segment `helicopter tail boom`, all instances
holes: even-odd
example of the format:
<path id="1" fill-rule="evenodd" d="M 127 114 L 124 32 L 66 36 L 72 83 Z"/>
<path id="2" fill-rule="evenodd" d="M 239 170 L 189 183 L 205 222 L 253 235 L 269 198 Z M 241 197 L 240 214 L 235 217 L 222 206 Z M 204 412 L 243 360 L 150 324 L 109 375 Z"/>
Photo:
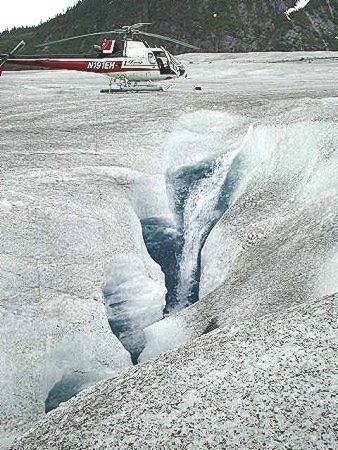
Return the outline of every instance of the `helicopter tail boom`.
<path id="1" fill-rule="evenodd" d="M 22 40 L 22 41 L 18 43 L 16 47 L 9 53 L 4 55 L 0 55 L 2 56 L 0 60 L 0 75 L 1 77 L 2 73 L 5 63 L 6 65 L 7 60 L 13 57 L 14 56 L 24 48 L 26 44 L 25 41 Z"/>

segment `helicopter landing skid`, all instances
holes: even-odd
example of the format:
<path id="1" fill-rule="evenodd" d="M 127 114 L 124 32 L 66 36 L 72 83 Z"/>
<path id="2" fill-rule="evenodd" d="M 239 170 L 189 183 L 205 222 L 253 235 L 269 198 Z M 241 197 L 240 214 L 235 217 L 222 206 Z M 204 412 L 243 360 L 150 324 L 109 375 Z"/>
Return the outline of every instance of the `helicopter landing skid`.
<path id="1" fill-rule="evenodd" d="M 99 92 L 104 93 L 112 94 L 117 93 L 126 93 L 131 92 L 131 93 L 154 92 L 162 92 L 167 90 L 172 86 L 168 86 L 165 88 L 161 85 L 149 83 L 145 84 L 137 83 L 125 82 L 123 83 L 115 84 L 110 84 L 109 89 L 103 89 Z"/>

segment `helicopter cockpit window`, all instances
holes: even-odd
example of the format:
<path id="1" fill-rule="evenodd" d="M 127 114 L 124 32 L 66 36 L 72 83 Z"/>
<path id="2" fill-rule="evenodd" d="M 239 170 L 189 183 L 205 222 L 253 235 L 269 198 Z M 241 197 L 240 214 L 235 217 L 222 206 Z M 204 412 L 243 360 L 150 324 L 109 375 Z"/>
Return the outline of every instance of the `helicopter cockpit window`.
<path id="1" fill-rule="evenodd" d="M 158 66 L 159 66 L 160 72 L 162 74 L 167 74 L 171 73 L 170 63 L 168 57 L 165 52 L 161 51 L 154 51 L 154 52 Z"/>
<path id="2" fill-rule="evenodd" d="M 148 59 L 150 64 L 156 64 L 156 59 L 153 53 L 148 53 Z"/>
<path id="3" fill-rule="evenodd" d="M 115 43 L 113 51 L 113 56 L 122 56 L 123 47 L 123 43 L 119 42 L 120 41 L 115 41 Z"/>

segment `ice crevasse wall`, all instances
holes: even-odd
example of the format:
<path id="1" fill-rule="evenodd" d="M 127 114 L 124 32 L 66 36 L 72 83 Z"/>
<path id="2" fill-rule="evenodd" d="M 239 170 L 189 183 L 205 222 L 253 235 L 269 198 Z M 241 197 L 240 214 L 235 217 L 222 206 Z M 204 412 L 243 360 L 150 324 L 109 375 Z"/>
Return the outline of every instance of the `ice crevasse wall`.
<path id="1" fill-rule="evenodd" d="M 226 174 L 222 173 L 222 180 L 231 180 L 227 201 L 229 206 L 209 231 L 201 248 L 200 265 L 199 302 L 146 328 L 145 333 L 146 345 L 139 358 L 141 362 L 178 347 L 205 333 L 211 328 L 234 323 L 245 316 L 260 315 L 309 299 L 337 292 L 338 288 L 337 270 L 338 252 L 338 197 L 337 192 L 338 160 L 338 135 L 333 112 L 333 99 L 318 100 L 324 119 L 317 120 L 313 102 L 306 113 L 299 108 L 278 117 L 254 121 L 227 115 L 223 117 L 223 124 L 228 123 L 227 127 L 218 129 L 216 134 L 222 144 L 222 148 L 216 143 L 215 148 Z M 217 115 L 208 112 L 204 119 L 212 133 L 219 126 Z M 192 126 L 198 123 L 198 116 L 185 117 L 191 133 L 190 138 L 194 141 Z M 210 206 L 210 193 L 200 189 L 201 198 L 195 200 L 195 204 L 201 206 L 205 195 Z M 203 158 L 209 156 L 203 154 L 205 135 L 201 129 L 201 147 L 196 146 Z M 189 132 L 178 141 L 173 135 L 170 141 L 187 143 Z M 219 177 L 219 164 L 210 176 Z M 218 187 L 215 178 L 209 186 Z M 196 208 L 192 208 L 190 214 L 196 214 Z"/>
<path id="2" fill-rule="evenodd" d="M 111 262 L 106 275 L 106 280 L 103 291 L 109 320 L 112 330 L 131 354 L 135 363 L 146 344 L 144 329 L 163 318 L 163 315 L 171 315 L 198 300 L 200 269 L 200 251 L 210 230 L 227 206 L 227 188 L 232 188 L 233 183 L 229 183 L 228 171 L 238 152 L 236 145 L 238 137 L 245 134 L 244 119 L 224 113 L 203 111 L 182 116 L 163 143 L 163 153 L 165 157 L 163 174 L 151 177 L 143 176 L 136 178 L 133 189 L 130 193 L 130 199 L 142 225 L 144 240 L 148 251 L 161 268 L 165 276 L 166 287 L 154 283 L 152 277 L 142 271 L 137 261 L 123 257 Z"/>
<path id="3" fill-rule="evenodd" d="M 138 261 L 138 265 L 153 284 L 163 290 L 163 274 L 145 251 L 140 223 L 126 193 L 138 175 L 122 168 L 85 166 L 63 170 L 36 169 L 29 172 L 21 171 L 8 172 L 1 185 L 1 197 L 5 199 L 0 202 L 1 256 L 1 318 L 0 343 L 2 351 L 0 355 L 0 433 L 3 442 L 24 431 L 48 411 L 80 390 L 91 385 L 101 379 L 115 375 L 131 365 L 130 356 L 109 328 L 101 287 L 105 271 L 113 261 L 124 257 Z M 160 308 L 160 312 L 164 305 L 164 296 Z"/>
<path id="4" fill-rule="evenodd" d="M 205 332 L 212 322 L 215 326 L 233 322 L 246 315 L 258 315 L 308 298 L 329 294 L 338 290 L 336 274 L 338 261 L 337 212 L 338 138 L 329 100 L 311 101 L 306 115 L 296 107 L 283 116 L 256 119 L 236 114 L 211 111 L 203 111 L 183 115 L 162 142 L 163 153 L 162 172 L 155 175 L 114 167 L 83 167 L 64 173 L 35 171 L 31 179 L 18 180 L 16 194 L 0 204 L 3 214 L 3 230 L 7 230 L 6 222 L 27 225 L 16 229 L 16 238 L 20 239 L 20 229 L 33 230 L 22 238 L 27 242 L 24 253 L 9 247 L 9 240 L 3 244 L 5 274 L 3 290 L 12 301 L 0 336 L 5 347 L 13 349 L 1 369 L 4 435 L 14 429 L 24 429 L 43 415 L 45 400 L 55 384 L 75 374 L 78 390 L 130 366 L 130 352 L 135 361 L 142 362 L 186 343 Z M 177 251 L 179 257 L 168 272 L 151 258 L 145 244 L 144 224 L 159 224 L 168 246 L 158 252 L 167 262 L 168 249 Z M 316 120 L 316 110 L 320 107 L 321 115 L 328 119 Z M 170 298 L 166 292 L 169 278 L 172 290 Z M 107 316 L 113 331 L 123 346 L 109 330 Z M 35 324 L 34 331 L 25 327 L 27 323 Z M 197 285 L 198 298 L 191 295 Z M 55 188 L 62 177 L 62 189 Z M 48 271 L 42 271 L 42 265 L 47 262 Z M 12 403 L 13 391 L 19 400 Z M 40 248 L 35 237 L 40 232 Z M 38 264 L 39 270 L 32 269 L 32 264 Z"/>

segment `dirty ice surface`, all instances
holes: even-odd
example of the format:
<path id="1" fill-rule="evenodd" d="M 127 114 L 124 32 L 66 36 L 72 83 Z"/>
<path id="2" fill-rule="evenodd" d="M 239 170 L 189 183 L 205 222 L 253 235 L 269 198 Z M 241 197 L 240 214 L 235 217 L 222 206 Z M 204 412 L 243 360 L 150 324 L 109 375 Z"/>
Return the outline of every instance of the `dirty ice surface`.
<path id="1" fill-rule="evenodd" d="M 137 358 L 141 362 L 188 343 L 198 366 L 202 359 L 218 360 L 217 352 L 232 325 L 244 320 L 256 320 L 280 310 L 272 328 L 291 320 L 298 326 L 304 314 L 296 307 L 338 290 L 337 187 L 337 56 L 334 52 L 298 53 L 182 55 L 189 77 L 178 81 L 170 91 L 158 94 L 105 96 L 99 93 L 106 80 L 96 75 L 58 72 L 29 72 L 5 73 L 0 84 L 1 183 L 0 190 L 1 279 L 0 430 L 4 444 L 23 432 L 44 416 L 48 402 L 59 388 L 65 401 L 68 393 L 85 388 L 100 380 L 126 371 Z M 165 223 L 166 235 L 179 236 L 177 269 L 175 294 L 179 313 L 162 319 L 166 303 L 166 268 L 155 261 L 146 247 L 142 223 Z M 170 371 L 167 384 L 186 383 L 193 390 L 194 378 L 180 378 L 181 367 L 173 356 L 140 369 Z M 225 369 L 229 357 L 220 358 L 217 376 L 209 378 L 235 383 L 236 372 Z M 186 309 L 188 295 L 196 279 L 200 301 Z M 34 443 L 38 433 L 36 428 L 22 448 L 49 448 Z M 192 185 L 172 186 L 184 171 Z M 252 364 L 249 351 L 240 353 L 240 365 Z M 191 406 L 195 401 L 178 397 L 180 411 Z M 176 422 L 174 413 L 163 411 L 162 423 Z M 54 439 L 53 412 L 47 416 L 50 437 Z M 207 346 L 199 355 L 199 336 L 206 334 Z M 137 410 L 138 398 L 133 390 L 135 409 L 143 422 L 146 412 Z M 287 377 L 284 389 L 293 397 L 293 383 Z M 219 328 L 220 341 L 213 346 L 214 333 L 208 331 Z M 235 448 L 236 432 L 229 430 L 229 443 Z M 301 429 L 294 428 L 294 442 L 299 446 Z M 203 426 L 207 427 L 208 411 L 200 411 Z M 96 399 L 100 403 L 106 396 L 104 384 Z M 260 338 L 251 344 L 264 354 Z M 251 435 L 245 434 L 242 449 L 251 442 Z M 145 433 L 137 448 L 147 448 Z M 167 441 L 168 448 L 181 448 L 175 441 Z M 72 423 L 63 438 L 72 439 Z M 286 362 L 281 359 L 278 371 L 287 370 Z M 303 355 L 304 339 L 295 343 Z M 275 432 L 271 416 L 267 434 Z M 239 401 L 238 421 L 245 411 Z M 245 373 L 239 385 L 245 391 Z M 325 327 L 315 332 L 322 339 Z M 152 386 L 156 390 L 163 380 L 155 381 Z M 264 326 L 265 335 L 268 340 L 271 330 Z M 261 436 L 261 442 L 268 442 L 269 436 Z M 86 390 L 78 400 L 86 400 Z M 85 448 L 73 442 L 72 448 Z M 328 446 L 332 436 L 327 432 Z"/>

